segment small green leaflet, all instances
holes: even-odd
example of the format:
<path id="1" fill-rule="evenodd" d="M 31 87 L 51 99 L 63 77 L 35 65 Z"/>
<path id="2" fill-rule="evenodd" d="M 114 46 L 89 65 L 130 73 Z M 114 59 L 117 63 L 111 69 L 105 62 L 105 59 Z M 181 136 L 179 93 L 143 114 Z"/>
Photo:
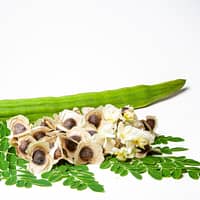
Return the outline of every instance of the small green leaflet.
<path id="1" fill-rule="evenodd" d="M 171 148 L 167 146 L 163 147 L 161 147 L 158 149 L 162 152 L 160 153 L 169 154 L 173 154 L 171 153 L 176 152 L 185 151 L 189 149 L 183 147 L 179 147 Z"/>

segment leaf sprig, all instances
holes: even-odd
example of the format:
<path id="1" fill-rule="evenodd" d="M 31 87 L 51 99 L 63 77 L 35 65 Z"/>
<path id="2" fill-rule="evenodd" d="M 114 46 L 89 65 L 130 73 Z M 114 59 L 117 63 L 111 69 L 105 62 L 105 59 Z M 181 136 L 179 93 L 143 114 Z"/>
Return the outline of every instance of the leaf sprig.
<path id="1" fill-rule="evenodd" d="M 64 186 L 68 186 L 73 189 L 84 190 L 88 188 L 96 192 L 103 192 L 105 187 L 95 180 L 94 173 L 90 172 L 88 166 L 84 165 L 75 166 L 68 163 L 59 163 L 50 171 L 42 174 L 41 178 L 39 179 L 27 170 L 27 161 L 20 158 L 17 155 L 14 147 L 10 147 L 8 137 L 10 133 L 5 124 L 6 123 L 0 122 L 0 181 L 4 180 L 6 185 L 15 185 L 18 187 L 24 187 L 29 188 L 34 185 L 41 186 L 52 186 L 53 183 L 61 181 Z M 100 166 L 101 169 L 109 169 L 113 172 L 122 176 L 127 176 L 129 173 L 138 179 L 142 179 L 143 173 L 148 173 L 153 178 L 159 180 L 167 177 L 171 177 L 175 179 L 181 179 L 186 173 L 191 178 L 196 180 L 200 178 L 200 162 L 192 159 L 187 158 L 184 156 L 166 156 L 162 154 L 171 154 L 175 152 L 188 150 L 187 148 L 181 147 L 175 147 L 171 148 L 167 146 L 159 146 L 162 144 L 166 145 L 170 142 L 181 142 L 185 140 L 179 137 L 165 136 L 162 135 L 157 137 L 153 145 L 153 147 L 159 151 L 162 155 L 148 155 L 147 157 L 140 159 L 131 159 L 125 162 L 119 160 L 112 156 L 107 156 L 104 161 Z"/>
<path id="2" fill-rule="evenodd" d="M 185 151 L 189 149 L 182 147 L 177 147 L 171 148 L 167 146 L 161 147 L 155 146 L 158 144 L 167 144 L 170 142 L 181 142 L 185 140 L 179 137 L 165 136 L 162 135 L 157 137 L 154 143 L 155 149 L 163 155 L 148 156 L 141 159 L 134 158 L 125 162 L 117 160 L 115 157 L 109 156 L 104 161 L 100 166 L 101 169 L 109 169 L 113 172 L 122 176 L 127 176 L 130 172 L 136 179 L 142 179 L 142 174 L 146 172 L 154 179 L 161 180 L 162 178 L 171 177 L 175 179 L 179 179 L 183 177 L 184 174 L 188 174 L 192 179 L 200 179 L 200 162 L 192 159 L 187 158 L 184 156 L 165 156 L 162 154 L 171 154 L 174 152 Z"/>
<path id="3" fill-rule="evenodd" d="M 88 167 L 86 165 L 82 165 L 76 166 L 70 164 L 64 165 L 58 165 L 56 166 L 50 171 L 42 174 L 42 177 L 50 182 L 57 182 L 63 180 L 64 180 L 63 183 L 64 186 L 70 186 L 72 189 L 83 190 L 87 188 L 89 188 L 94 191 L 97 192 L 102 192 L 104 191 L 104 187 L 99 182 L 95 180 L 94 175 L 93 173 L 89 171 Z"/>
<path id="4" fill-rule="evenodd" d="M 200 162 L 197 161 L 192 159 L 189 159 L 183 156 L 178 157 L 172 156 L 150 156 L 140 159 L 135 159 L 135 158 L 130 161 L 124 162 L 125 161 L 120 161 L 113 157 L 110 156 L 106 158 L 106 159 L 100 166 L 101 169 L 108 169 L 108 168 L 113 172 L 122 176 L 124 176 L 128 175 L 128 173 L 132 174 L 135 178 L 140 179 L 142 179 L 142 174 L 146 172 L 153 178 L 159 180 L 166 177 L 171 177 L 175 179 L 179 179 L 183 177 L 184 174 L 188 174 L 191 178 L 195 179 L 199 179 L 200 175 Z"/>
<path id="5" fill-rule="evenodd" d="M 182 142 L 185 140 L 183 138 L 179 137 L 167 136 L 161 135 L 157 137 L 156 137 L 154 142 L 154 146 L 156 144 L 168 144 L 170 142 Z"/>

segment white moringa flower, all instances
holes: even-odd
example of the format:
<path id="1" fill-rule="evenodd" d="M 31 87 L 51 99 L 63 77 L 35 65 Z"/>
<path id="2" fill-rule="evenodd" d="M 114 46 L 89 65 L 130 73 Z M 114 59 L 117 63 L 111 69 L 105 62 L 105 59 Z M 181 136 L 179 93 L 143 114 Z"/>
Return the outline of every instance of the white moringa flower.
<path id="1" fill-rule="evenodd" d="M 107 121 L 114 122 L 112 123 L 119 121 L 117 120 L 121 118 L 121 109 L 119 109 L 116 107 L 110 104 L 108 104 L 104 106 L 102 110 L 103 111 L 104 119 Z"/>
<path id="2" fill-rule="evenodd" d="M 113 148 L 112 151 L 113 154 L 116 155 L 116 158 L 122 161 L 128 160 L 126 159 L 128 158 L 133 158 L 134 156 L 134 151 L 132 149 L 124 147 L 120 147 L 122 148 Z"/>
<path id="3" fill-rule="evenodd" d="M 155 135 L 148 131 L 147 131 L 140 129 L 134 127 L 129 125 L 125 126 L 123 123 L 119 123 L 117 134 L 117 138 L 119 138 L 124 145 L 127 141 L 138 141 L 139 143 L 143 143 L 147 141 L 148 141 L 149 144 L 152 144 L 154 142 L 155 136 Z"/>
<path id="4" fill-rule="evenodd" d="M 102 126 L 99 127 L 98 132 L 99 134 L 103 135 L 107 138 L 114 138 L 115 136 L 115 132 L 116 128 L 115 124 L 107 122 L 103 122 Z"/>

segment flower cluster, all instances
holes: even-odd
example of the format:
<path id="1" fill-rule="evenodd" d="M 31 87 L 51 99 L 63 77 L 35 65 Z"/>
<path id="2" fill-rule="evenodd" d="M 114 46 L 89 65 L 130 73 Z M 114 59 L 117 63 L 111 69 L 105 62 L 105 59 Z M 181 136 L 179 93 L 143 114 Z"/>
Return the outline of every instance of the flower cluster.
<path id="1" fill-rule="evenodd" d="M 139 120 L 136 115 L 132 106 L 126 106 L 122 108 L 118 108 L 109 104 L 106 105 L 95 108 L 91 107 L 85 107 L 81 109 L 75 108 L 72 110 L 65 110 L 51 117 L 44 117 L 31 124 L 25 116 L 19 115 L 11 118 L 7 121 L 7 125 L 11 132 L 10 144 L 15 147 L 18 155 L 29 162 L 28 169 L 35 174 L 39 174 L 52 168 L 52 166 L 62 159 L 66 160 L 71 163 L 76 165 L 81 164 L 100 164 L 104 159 L 104 155 L 115 155 L 120 160 L 124 161 L 128 159 L 136 157 L 139 158 L 146 156 L 151 150 L 151 145 L 154 141 L 156 135 L 154 131 L 156 124 L 155 116 L 147 116 L 145 120 Z"/>

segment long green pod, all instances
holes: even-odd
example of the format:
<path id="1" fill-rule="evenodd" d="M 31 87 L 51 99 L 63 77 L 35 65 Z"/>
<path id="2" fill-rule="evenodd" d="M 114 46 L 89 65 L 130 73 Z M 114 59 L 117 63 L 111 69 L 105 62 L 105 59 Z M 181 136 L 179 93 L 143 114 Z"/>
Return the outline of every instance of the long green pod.
<path id="1" fill-rule="evenodd" d="M 126 105 L 130 105 L 135 108 L 139 108 L 144 107 L 168 97 L 179 91 L 183 87 L 185 83 L 185 79 L 179 79 L 152 85 L 140 85 L 112 90 L 110 90 L 99 92 L 94 92 L 84 93 L 66 96 L 58 97 L 46 97 L 26 99 L 2 100 L 0 100 L 0 119 L 7 118 L 15 115 L 22 114 L 27 116 L 36 115 L 40 116 L 41 114 L 45 114 L 49 115 L 60 111 L 64 109 L 70 109 L 74 107 L 81 107 L 90 106 L 95 107 L 100 105 L 104 105 L 109 103 L 119 107 Z"/>

